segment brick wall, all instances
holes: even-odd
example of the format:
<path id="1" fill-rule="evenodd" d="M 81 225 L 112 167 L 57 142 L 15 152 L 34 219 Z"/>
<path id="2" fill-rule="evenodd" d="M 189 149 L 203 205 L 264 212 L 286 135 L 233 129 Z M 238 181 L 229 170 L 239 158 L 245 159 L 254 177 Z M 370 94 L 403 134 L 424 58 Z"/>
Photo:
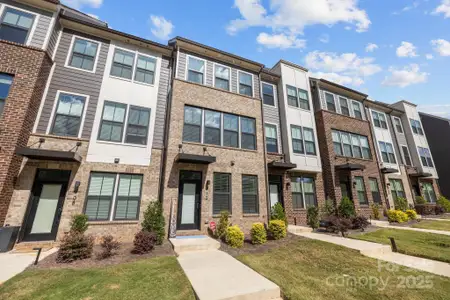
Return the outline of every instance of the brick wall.
<path id="1" fill-rule="evenodd" d="M 4 224 L 6 214 L 14 188 L 14 183 L 22 162 L 22 158 L 14 154 L 16 147 L 24 146 L 26 145 L 36 117 L 52 64 L 50 57 L 43 51 L 38 49 L 4 41 L 0 41 L 0 73 L 6 73 L 14 76 L 13 83 L 10 89 L 9 95 L 6 101 L 3 113 L 0 120 L 0 226 Z"/>

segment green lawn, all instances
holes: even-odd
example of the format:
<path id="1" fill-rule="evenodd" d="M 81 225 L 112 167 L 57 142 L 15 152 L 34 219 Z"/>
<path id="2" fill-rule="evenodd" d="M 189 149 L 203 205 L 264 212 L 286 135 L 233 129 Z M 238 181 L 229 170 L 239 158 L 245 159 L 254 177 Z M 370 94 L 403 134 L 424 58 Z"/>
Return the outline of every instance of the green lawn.
<path id="1" fill-rule="evenodd" d="M 352 238 L 386 244 L 390 244 L 389 237 L 394 237 L 399 251 L 400 253 L 442 261 L 446 262 L 450 262 L 450 236 L 428 233 L 424 233 L 415 231 L 398 229 L 380 229 L 373 232 L 357 235 L 349 236 Z"/>
<path id="2" fill-rule="evenodd" d="M 437 221 L 427 220 L 423 220 L 418 223 L 413 225 L 412 227 L 417 228 L 428 229 L 437 230 L 450 231 L 450 220 L 448 221 Z"/>
<path id="3" fill-rule="evenodd" d="M 17 300 L 21 299 L 70 300 L 95 300 L 100 299 L 104 300 L 123 299 L 177 299 L 182 300 L 195 298 L 189 282 L 178 263 L 175 257 L 160 257 L 136 262 L 99 268 L 83 269 L 60 269 L 32 270 L 23 272 L 0 286 L 0 299 Z"/>
<path id="4" fill-rule="evenodd" d="M 384 268 L 379 272 L 377 260 L 362 256 L 359 252 L 328 243 L 312 240 L 303 239 L 261 254 L 251 254 L 239 256 L 238 259 L 274 282 L 280 286 L 286 299 L 329 300 L 378 300 L 382 299 L 409 300 L 427 300 L 448 299 L 450 292 L 450 279 L 427 273 L 405 268 L 392 273 Z M 401 286 L 402 280 L 409 276 L 411 282 L 416 281 L 418 285 Z M 432 285 L 420 288 L 422 280 L 430 280 Z M 369 279 L 373 286 L 365 285 L 364 279 Z M 356 277 L 358 284 L 351 284 Z M 381 284 L 381 279 L 386 285 Z M 378 284 L 374 283 L 378 279 Z"/>

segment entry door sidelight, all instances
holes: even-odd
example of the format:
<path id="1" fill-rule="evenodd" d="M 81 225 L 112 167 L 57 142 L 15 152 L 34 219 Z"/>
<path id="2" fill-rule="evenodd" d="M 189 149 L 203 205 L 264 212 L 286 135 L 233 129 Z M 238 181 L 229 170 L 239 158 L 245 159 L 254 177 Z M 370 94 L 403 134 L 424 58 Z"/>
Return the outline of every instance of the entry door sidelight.
<path id="1" fill-rule="evenodd" d="M 180 171 L 179 192 L 178 206 L 177 229 L 182 230 L 200 230 L 200 220 L 201 198 L 202 177 L 201 172 L 189 171 Z"/>
<path id="2" fill-rule="evenodd" d="M 282 180 L 281 176 L 271 175 L 269 175 L 269 194 L 270 204 L 272 208 L 276 203 L 280 202 L 283 206 L 282 191 Z"/>

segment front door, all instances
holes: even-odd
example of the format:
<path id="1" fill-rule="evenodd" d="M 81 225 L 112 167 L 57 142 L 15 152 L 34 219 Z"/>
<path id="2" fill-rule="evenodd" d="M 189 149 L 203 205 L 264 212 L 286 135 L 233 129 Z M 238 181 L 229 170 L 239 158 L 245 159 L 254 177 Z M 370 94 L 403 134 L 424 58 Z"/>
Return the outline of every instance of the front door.
<path id="1" fill-rule="evenodd" d="M 281 202 L 279 203 L 283 204 L 282 197 L 282 181 L 281 176 L 269 175 L 269 194 L 270 204 L 272 208 L 276 203 Z"/>
<path id="2" fill-rule="evenodd" d="M 60 170 L 48 170 L 38 169 L 33 187 L 31 192 L 28 215 L 26 219 L 23 235 L 23 241 L 46 241 L 55 240 L 59 224 L 70 175 L 70 171 Z"/>
<path id="3" fill-rule="evenodd" d="M 178 208 L 177 225 L 177 229 L 182 230 L 200 230 L 200 218 L 201 198 L 202 176 L 201 172 L 191 171 L 180 171 L 179 191 Z"/>
<path id="4" fill-rule="evenodd" d="M 350 183 L 347 181 L 341 181 L 340 183 L 342 198 L 346 197 L 352 200 L 352 194 L 350 186 Z"/>

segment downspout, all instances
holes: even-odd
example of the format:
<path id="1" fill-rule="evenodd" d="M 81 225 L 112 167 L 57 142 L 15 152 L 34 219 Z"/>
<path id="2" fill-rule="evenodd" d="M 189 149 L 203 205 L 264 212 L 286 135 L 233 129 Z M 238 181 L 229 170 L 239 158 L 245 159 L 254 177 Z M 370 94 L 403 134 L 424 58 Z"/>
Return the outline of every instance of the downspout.
<path id="1" fill-rule="evenodd" d="M 268 177 L 269 177 L 268 171 L 267 160 L 267 154 L 266 143 L 265 128 L 264 111 L 263 98 L 261 92 L 262 83 L 261 78 L 261 73 L 263 69 L 263 67 L 262 66 L 258 74 L 259 79 L 259 83 L 261 107 L 261 118 L 262 124 L 263 142 L 264 164 L 265 176 L 266 194 L 267 216 L 267 224 L 269 223 L 270 219 L 271 210 L 270 201 L 269 181 Z"/>

